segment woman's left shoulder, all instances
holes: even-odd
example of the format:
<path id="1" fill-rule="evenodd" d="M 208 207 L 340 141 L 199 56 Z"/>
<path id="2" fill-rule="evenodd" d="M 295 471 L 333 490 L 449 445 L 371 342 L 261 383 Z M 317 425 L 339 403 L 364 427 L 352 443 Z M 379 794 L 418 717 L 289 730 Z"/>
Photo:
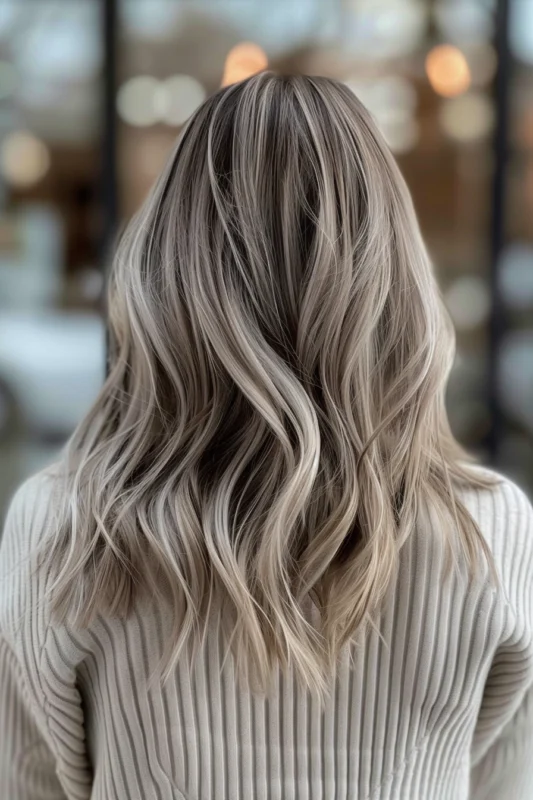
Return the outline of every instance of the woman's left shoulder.
<path id="1" fill-rule="evenodd" d="M 0 561 L 4 562 L 8 557 L 6 551 L 14 551 L 12 555 L 21 555 L 32 550 L 44 533 L 58 498 L 58 491 L 60 480 L 60 470 L 58 464 L 54 464 L 25 479 L 18 487 L 8 505 L 3 532 L 0 542 Z"/>
<path id="2" fill-rule="evenodd" d="M 42 542 L 53 529 L 55 515 L 58 505 L 59 469 L 54 465 L 26 479 L 16 491 L 9 504 L 0 541 L 0 634 L 11 638 L 21 626 L 29 625 L 36 620 L 36 611 L 40 617 L 44 606 L 45 584 L 36 566 L 38 562 L 36 555 Z"/>

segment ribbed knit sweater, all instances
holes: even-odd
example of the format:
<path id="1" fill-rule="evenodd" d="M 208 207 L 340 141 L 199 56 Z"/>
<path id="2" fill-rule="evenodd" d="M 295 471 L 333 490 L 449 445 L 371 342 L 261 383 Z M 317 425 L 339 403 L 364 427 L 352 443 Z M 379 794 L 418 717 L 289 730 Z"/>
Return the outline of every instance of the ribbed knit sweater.
<path id="1" fill-rule="evenodd" d="M 32 573 L 28 557 L 49 526 L 53 479 L 41 474 L 21 486 L 10 507 L 0 553 L 0 800 L 279 800 L 530 800 L 533 796 L 533 511 L 524 493 L 506 479 L 495 490 L 467 491 L 462 498 L 474 516 L 494 555 L 501 582 L 497 589 L 482 575 L 472 582 L 461 568 L 444 582 L 441 569 L 445 551 L 438 525 L 419 526 L 401 552 L 401 569 L 387 596 L 379 632 L 371 629 L 356 649 L 354 660 L 342 659 L 324 708 L 289 674 L 279 674 L 270 697 L 255 696 L 237 681 L 231 656 L 223 662 L 223 642 L 216 624 L 193 668 L 182 662 L 165 685 L 149 680 L 170 629 L 169 613 L 146 603 L 125 620 L 102 619 L 81 631 L 53 621 L 43 600 L 47 576 Z"/>

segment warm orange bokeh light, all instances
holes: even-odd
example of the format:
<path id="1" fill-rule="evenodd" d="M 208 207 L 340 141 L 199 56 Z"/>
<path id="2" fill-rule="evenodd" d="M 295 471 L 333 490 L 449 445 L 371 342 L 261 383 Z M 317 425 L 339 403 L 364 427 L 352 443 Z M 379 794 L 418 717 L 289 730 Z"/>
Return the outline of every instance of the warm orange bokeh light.
<path id="1" fill-rule="evenodd" d="M 231 49 L 227 54 L 222 82 L 222 86 L 226 86 L 243 80 L 265 69 L 268 65 L 268 60 L 266 54 L 259 45 L 251 42 L 242 42 Z"/>
<path id="2" fill-rule="evenodd" d="M 463 93 L 469 88 L 471 81 L 471 75 L 467 60 L 463 54 L 458 48 L 451 45 L 444 44 L 434 47 L 428 54 L 426 60 L 426 70 L 429 81 L 435 92 L 445 97 L 454 97 Z"/>

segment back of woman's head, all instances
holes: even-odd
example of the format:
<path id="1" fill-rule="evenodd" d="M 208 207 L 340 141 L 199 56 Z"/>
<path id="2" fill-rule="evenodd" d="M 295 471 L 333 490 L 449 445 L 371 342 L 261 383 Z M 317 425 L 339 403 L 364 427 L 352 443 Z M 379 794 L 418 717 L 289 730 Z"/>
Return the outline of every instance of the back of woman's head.
<path id="1" fill-rule="evenodd" d="M 455 529 L 473 566 L 480 532 L 454 494 L 458 482 L 476 481 L 449 431 L 442 397 L 453 353 L 453 335 L 440 299 L 404 180 L 367 112 L 346 86 L 326 78 L 280 77 L 265 73 L 218 92 L 202 105 L 186 126 L 161 178 L 122 239 L 111 276 L 109 298 L 109 374 L 99 397 L 69 445 L 62 523 L 47 554 L 57 573 L 51 592 L 56 610 L 84 623 L 98 613 L 127 613 L 139 594 L 156 593 L 174 608 L 175 630 L 165 662 L 170 669 L 185 645 L 199 643 L 214 605 L 224 610 L 233 634 L 233 649 L 243 670 L 251 665 L 260 685 L 265 685 L 273 663 L 292 664 L 308 686 L 320 686 L 342 647 L 377 608 L 396 572 L 400 547 L 413 530 L 422 502 L 430 503 L 450 532 Z M 318 609 L 319 621 L 312 623 L 305 610 L 310 598 Z"/>

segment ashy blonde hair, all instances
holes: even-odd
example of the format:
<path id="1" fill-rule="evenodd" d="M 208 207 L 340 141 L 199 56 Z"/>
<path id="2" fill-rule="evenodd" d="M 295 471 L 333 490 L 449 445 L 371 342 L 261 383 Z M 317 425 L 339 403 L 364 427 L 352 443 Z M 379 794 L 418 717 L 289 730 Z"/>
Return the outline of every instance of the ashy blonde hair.
<path id="1" fill-rule="evenodd" d="M 183 131 L 162 175 L 120 242 L 109 284 L 109 373 L 98 398 L 68 445 L 60 524 L 44 555 L 56 573 L 51 589 L 55 612 L 83 625 L 99 614 L 124 615 L 142 594 L 170 604 L 175 625 L 165 660 L 167 676 L 187 646 L 203 640 L 212 608 L 226 609 L 233 650 L 240 665 L 266 687 L 274 664 L 292 665 L 308 687 L 322 687 L 340 651 L 373 616 L 396 573 L 400 549 L 414 529 L 423 503 L 434 510 L 450 543 L 455 535 L 472 571 L 488 546 L 457 495 L 459 485 L 487 485 L 450 433 L 443 398 L 455 340 L 437 288 L 406 185 L 394 160 L 365 108 L 345 85 L 323 77 L 284 77 L 263 73 L 217 92 L 198 109 Z M 305 610 L 310 600 L 319 617 L 313 623 Z"/>

